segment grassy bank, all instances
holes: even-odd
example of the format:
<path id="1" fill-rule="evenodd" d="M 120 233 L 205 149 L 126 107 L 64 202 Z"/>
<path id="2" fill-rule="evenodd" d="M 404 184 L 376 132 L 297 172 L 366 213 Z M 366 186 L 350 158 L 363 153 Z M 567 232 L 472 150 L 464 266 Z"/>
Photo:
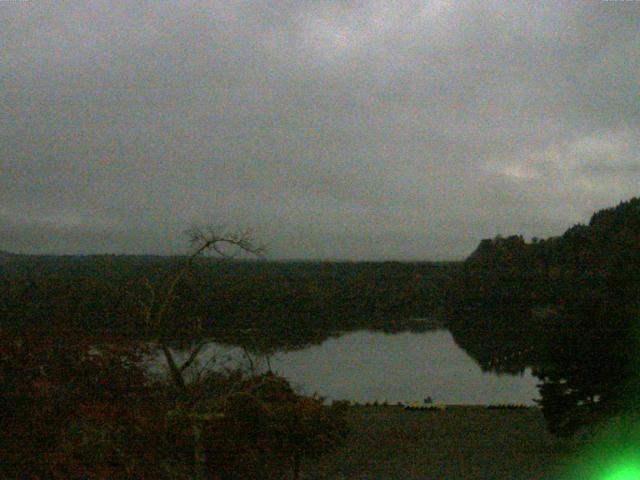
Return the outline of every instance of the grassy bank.
<path id="1" fill-rule="evenodd" d="M 441 412 L 407 411 L 395 406 L 382 407 L 350 407 L 349 414 L 352 432 L 344 445 L 335 453 L 307 464 L 302 477 L 308 479 L 481 479 L 555 479 L 559 468 L 567 459 L 567 448 L 547 432 L 540 411 L 534 408 L 522 410 L 489 410 L 483 407 L 469 406 L 451 406 Z"/>

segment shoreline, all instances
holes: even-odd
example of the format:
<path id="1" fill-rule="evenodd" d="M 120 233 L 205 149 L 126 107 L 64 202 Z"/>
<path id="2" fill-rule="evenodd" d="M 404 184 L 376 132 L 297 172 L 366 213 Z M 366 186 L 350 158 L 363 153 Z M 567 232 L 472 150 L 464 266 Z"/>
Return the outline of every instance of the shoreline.
<path id="1" fill-rule="evenodd" d="M 498 410 L 479 405 L 449 405 L 443 411 L 408 411 L 398 405 L 380 406 L 348 406 L 347 415 L 351 431 L 345 442 L 335 452 L 306 462 L 302 469 L 304 479 L 436 479 L 505 480 L 558 478 L 558 474 L 568 461 L 568 445 L 547 432 L 539 407 L 514 410 Z"/>

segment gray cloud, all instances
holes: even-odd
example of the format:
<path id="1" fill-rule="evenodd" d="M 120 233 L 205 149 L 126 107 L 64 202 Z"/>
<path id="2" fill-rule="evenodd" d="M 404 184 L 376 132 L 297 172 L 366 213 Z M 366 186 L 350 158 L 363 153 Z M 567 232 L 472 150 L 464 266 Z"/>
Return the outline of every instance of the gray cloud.
<path id="1" fill-rule="evenodd" d="M 596 210 L 637 194 L 640 159 L 640 104 L 637 80 L 640 76 L 640 8 L 629 2 L 547 2 L 543 3 L 432 1 L 263 1 L 249 2 L 85 2 L 81 3 L 9 2 L 0 5 L 0 39 L 3 51 L 0 73 L 0 249 L 67 252 L 176 252 L 185 246 L 179 233 L 193 222 L 220 222 L 253 227 L 270 243 L 273 258 L 424 259 L 459 258 L 469 253 L 481 237 L 514 233 L 540 237 L 558 234 Z"/>

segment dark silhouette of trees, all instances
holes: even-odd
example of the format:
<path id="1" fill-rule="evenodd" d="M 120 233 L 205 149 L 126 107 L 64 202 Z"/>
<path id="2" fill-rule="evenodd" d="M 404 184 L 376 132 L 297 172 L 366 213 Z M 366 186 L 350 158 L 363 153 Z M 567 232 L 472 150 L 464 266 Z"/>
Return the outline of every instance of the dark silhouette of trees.
<path id="1" fill-rule="evenodd" d="M 541 404 L 551 430 L 561 435 L 569 435 L 598 419 L 605 419 L 634 409 L 640 371 L 638 367 L 640 304 L 640 199 L 634 198 L 615 207 L 594 213 L 588 226 L 577 226 L 567 231 L 556 247 L 561 250 L 562 268 L 569 274 L 568 284 L 562 289 L 561 308 L 557 309 L 555 328 L 549 332 L 547 357 L 537 374 L 543 381 L 541 388 L 542 400 Z"/>
<path id="2" fill-rule="evenodd" d="M 18 332 L 0 329 L 0 477 L 5 478 L 139 478 L 160 474 L 166 447 L 161 432 L 163 421 L 163 405 L 154 400 L 155 394 L 143 368 L 141 346 L 116 337 L 92 339 L 73 329 L 35 327 Z"/>
<path id="3" fill-rule="evenodd" d="M 453 285 L 449 299 L 450 327 L 457 342 L 470 352 L 485 368 L 506 371 L 530 365 L 541 380 L 541 406 L 550 430 L 559 435 L 571 435 L 582 427 L 635 409 L 634 394 L 638 393 L 638 367 L 640 303 L 640 198 L 634 198 L 615 207 L 595 212 L 588 225 L 576 225 L 560 236 L 527 243 L 519 236 L 483 240 L 466 262 L 460 276 Z"/>
<path id="4" fill-rule="evenodd" d="M 321 398 L 299 396 L 295 394 L 287 381 L 272 374 L 235 378 L 236 389 L 224 397 L 220 413 L 206 426 L 203 439 L 207 449 L 207 469 L 221 479 L 249 479 L 288 478 L 291 472 L 294 479 L 299 479 L 303 459 L 332 451 L 343 441 L 347 434 L 346 405 L 339 403 L 327 407 Z"/>
<path id="5" fill-rule="evenodd" d="M 194 479 L 204 479 L 206 461 L 202 434 L 203 428 L 202 396 L 198 392 L 200 385 L 189 385 L 185 377 L 189 368 L 196 362 L 201 351 L 209 340 L 196 338 L 196 342 L 190 346 L 187 358 L 182 364 L 178 363 L 170 347 L 170 334 L 174 325 L 167 320 L 169 312 L 174 308 L 180 283 L 189 272 L 198 258 L 208 252 L 213 252 L 221 258 L 229 258 L 242 253 L 262 255 L 265 249 L 256 243 L 251 231 L 227 232 L 220 228 L 209 227 L 205 229 L 194 227 L 186 232 L 192 247 L 192 251 L 172 274 L 160 284 L 154 285 L 147 280 L 149 295 L 148 301 L 140 301 L 144 317 L 144 324 L 153 336 L 153 342 L 162 352 L 169 374 L 175 396 L 173 400 L 177 408 L 189 422 L 193 438 Z"/>
<path id="6" fill-rule="evenodd" d="M 189 234 L 193 250 L 164 275 L 144 279 L 148 295 L 143 298 L 124 290 L 122 298 L 137 300 L 146 336 L 117 335 L 118 329 L 92 332 L 75 310 L 91 313 L 91 301 L 69 291 L 62 297 L 73 314 L 69 317 L 50 315 L 48 324 L 40 309 L 52 299 L 30 282 L 17 278 L 4 284 L 3 321 L 0 325 L 0 478 L 71 478 L 94 479 L 165 478 L 288 478 L 292 472 L 297 477 L 303 457 L 323 453 L 336 446 L 346 433 L 345 410 L 338 405 L 328 407 L 319 399 L 297 395 L 286 380 L 271 374 L 262 375 L 234 370 L 223 372 L 198 369 L 198 358 L 206 341 L 198 327 L 188 330 L 192 341 L 185 361 L 179 361 L 172 348 L 176 325 L 170 317 L 186 303 L 179 301 L 191 271 L 205 251 L 227 259 L 237 253 L 262 254 L 262 248 L 256 244 L 250 232 L 229 233 L 214 229 L 192 229 Z M 152 379 L 143 360 L 157 348 L 161 352 L 168 369 L 167 379 Z M 130 316 L 137 310 L 130 308 L 125 311 Z"/>
<path id="7" fill-rule="evenodd" d="M 224 259 L 202 255 L 194 261 L 174 290 L 175 301 L 165 314 L 167 334 L 174 346 L 203 334 L 224 342 L 268 349 L 294 349 L 321 342 L 333 332 L 364 328 L 400 330 L 407 319 L 434 316 L 444 309 L 445 294 L 461 266 L 460 262 L 443 263 L 425 262 L 404 263 L 346 262 L 273 262 L 260 259 Z M 130 337 L 153 339 L 156 332 L 146 321 L 141 302 L 149 303 L 151 295 L 148 283 L 161 294 L 186 260 L 186 256 L 161 257 L 147 256 L 25 256 L 14 256 L 10 262 L 0 261 L 0 310 L 6 327 L 55 323 L 66 325 L 72 324 L 92 334 L 115 331 Z"/>

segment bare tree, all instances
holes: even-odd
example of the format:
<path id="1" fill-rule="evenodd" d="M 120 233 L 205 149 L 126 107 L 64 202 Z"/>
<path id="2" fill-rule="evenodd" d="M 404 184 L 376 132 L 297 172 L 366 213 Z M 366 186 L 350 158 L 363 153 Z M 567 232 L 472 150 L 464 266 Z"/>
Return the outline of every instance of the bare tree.
<path id="1" fill-rule="evenodd" d="M 209 227 L 203 228 L 195 227 L 186 231 L 191 245 L 191 253 L 186 257 L 177 270 L 162 285 L 154 286 L 147 279 L 148 299 L 140 302 L 143 310 L 145 324 L 154 335 L 154 342 L 161 351 L 169 371 L 170 381 L 179 393 L 179 404 L 190 413 L 194 443 L 195 479 L 204 479 L 204 452 L 201 440 L 202 424 L 197 414 L 197 404 L 200 396 L 190 391 L 186 375 L 189 368 L 197 363 L 198 357 L 208 342 L 202 339 L 192 345 L 185 361 L 179 363 L 170 348 L 168 334 L 170 327 L 167 316 L 176 299 L 176 291 L 180 283 L 191 269 L 198 258 L 212 252 L 217 258 L 226 259 L 233 258 L 242 253 L 260 257 L 265 253 L 265 245 L 258 244 L 251 230 L 228 231 L 223 227 Z"/>

